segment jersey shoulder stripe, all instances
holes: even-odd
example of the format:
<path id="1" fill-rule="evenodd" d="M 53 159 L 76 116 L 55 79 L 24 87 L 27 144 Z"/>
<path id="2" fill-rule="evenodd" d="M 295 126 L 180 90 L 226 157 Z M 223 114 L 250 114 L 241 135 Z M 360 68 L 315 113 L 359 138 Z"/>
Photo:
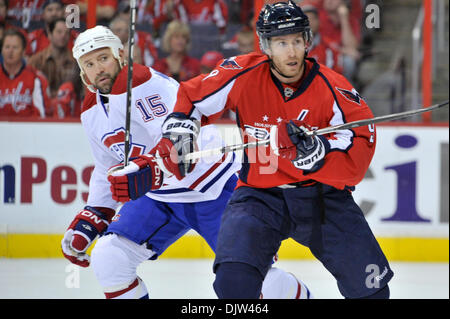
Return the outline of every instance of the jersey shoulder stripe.
<path id="1" fill-rule="evenodd" d="M 218 81 L 223 82 L 218 85 L 216 84 L 216 89 L 197 100 L 194 100 L 193 103 L 198 103 L 208 98 L 216 93 L 221 90 L 234 80 L 252 70 L 263 64 L 271 62 L 266 55 L 255 53 L 250 53 L 250 54 L 232 57 L 224 60 L 218 67 L 222 75 L 217 77 Z M 213 71 L 208 75 L 204 76 L 202 80 L 203 81 L 210 77 Z"/>
<path id="2" fill-rule="evenodd" d="M 133 64 L 132 88 L 134 88 L 146 82 L 150 79 L 152 75 L 149 68 L 143 65 L 137 64 Z M 116 95 L 125 93 L 127 91 L 128 75 L 128 65 L 122 68 L 117 77 L 112 88 L 111 93 Z"/>
<path id="3" fill-rule="evenodd" d="M 86 90 L 85 98 L 84 99 L 82 105 L 82 109 L 81 113 L 82 113 L 88 110 L 95 105 L 96 105 L 97 101 L 96 100 L 96 94 L 91 92 L 88 90 Z"/>

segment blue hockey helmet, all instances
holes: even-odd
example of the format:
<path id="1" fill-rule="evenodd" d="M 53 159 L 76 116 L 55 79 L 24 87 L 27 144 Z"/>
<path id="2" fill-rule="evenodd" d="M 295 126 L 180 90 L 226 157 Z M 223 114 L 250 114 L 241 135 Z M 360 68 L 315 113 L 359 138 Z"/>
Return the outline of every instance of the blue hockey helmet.
<path id="1" fill-rule="evenodd" d="M 309 43 L 312 39 L 312 34 L 311 32 L 308 18 L 301 8 L 292 1 L 287 2 L 280 2 L 272 4 L 266 4 L 260 12 L 256 25 L 256 29 L 260 44 L 261 49 L 264 53 L 268 48 L 268 41 L 271 37 L 297 33 L 303 33 L 304 38 L 306 43 Z"/>

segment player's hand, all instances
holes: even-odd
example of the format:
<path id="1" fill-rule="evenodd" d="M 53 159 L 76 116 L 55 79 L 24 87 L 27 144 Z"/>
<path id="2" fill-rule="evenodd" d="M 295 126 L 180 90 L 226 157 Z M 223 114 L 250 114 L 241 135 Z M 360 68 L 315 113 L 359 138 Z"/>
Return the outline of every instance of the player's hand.
<path id="1" fill-rule="evenodd" d="M 90 257 L 86 252 L 97 236 L 103 234 L 115 213 L 114 209 L 99 207 L 95 208 L 87 206 L 77 214 L 65 233 L 61 244 L 64 257 L 74 264 L 84 267 L 88 267 L 90 263 Z"/>
<path id="2" fill-rule="evenodd" d="M 157 163 L 154 156 L 149 154 L 139 156 L 135 159 L 131 160 L 128 165 L 124 167 L 120 164 L 112 167 L 108 170 L 108 180 L 111 184 L 110 188 L 113 199 L 119 202 L 126 202 L 130 200 L 134 200 L 144 195 L 149 191 L 158 189 L 162 186 L 163 178 L 163 173 Z"/>
<path id="3" fill-rule="evenodd" d="M 187 117 L 184 113 L 173 113 L 167 117 L 162 127 L 162 138 L 155 148 L 149 152 L 150 154 L 154 154 L 157 159 L 158 163 L 165 172 L 175 176 L 179 181 L 194 169 L 196 162 L 189 160 L 184 161 L 183 156 L 198 150 L 196 142 L 200 128 L 200 127 L 196 119 Z"/>
<path id="4" fill-rule="evenodd" d="M 287 121 L 285 120 L 278 125 L 271 128 L 270 137 L 270 145 L 275 154 L 287 159 L 291 160 L 294 166 L 300 169 L 310 172 L 314 172 L 321 168 L 324 162 L 324 158 L 329 148 L 329 142 L 322 136 L 308 136 L 304 133 L 310 131 L 310 127 L 302 121 L 295 120 Z"/>

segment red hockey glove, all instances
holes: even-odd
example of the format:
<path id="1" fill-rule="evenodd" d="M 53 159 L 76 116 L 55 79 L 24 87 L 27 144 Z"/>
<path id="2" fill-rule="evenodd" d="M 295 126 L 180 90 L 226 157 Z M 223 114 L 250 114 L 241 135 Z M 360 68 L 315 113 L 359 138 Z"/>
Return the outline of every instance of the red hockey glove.
<path id="1" fill-rule="evenodd" d="M 287 121 L 285 120 L 277 126 L 272 126 L 270 134 L 270 144 L 275 154 L 287 159 L 291 160 L 294 166 L 300 169 L 310 172 L 314 172 L 321 168 L 324 163 L 324 158 L 329 149 L 329 142 L 322 136 L 308 136 L 303 133 L 310 131 L 310 126 L 301 121 L 295 120 Z"/>
<path id="2" fill-rule="evenodd" d="M 196 163 L 193 161 L 185 161 L 179 160 L 185 155 L 197 150 L 196 139 L 198 135 L 200 127 L 196 120 L 193 118 L 188 118 L 184 113 L 173 113 L 167 117 L 162 127 L 162 138 L 155 148 L 150 151 L 150 154 L 154 154 L 158 162 L 163 170 L 171 175 L 174 174 L 179 181 L 194 169 Z"/>
<path id="3" fill-rule="evenodd" d="M 61 243 L 63 255 L 71 262 L 82 267 L 88 267 L 90 263 L 90 257 L 86 252 L 87 250 L 98 235 L 102 235 L 108 226 L 115 213 L 113 209 L 101 207 L 94 208 L 89 206 L 87 206 L 77 214 L 65 233 L 64 237 Z"/>
<path id="4" fill-rule="evenodd" d="M 163 173 L 157 163 L 154 156 L 149 154 L 147 154 L 138 156 L 138 158 L 131 161 L 125 168 L 121 164 L 111 167 L 108 172 L 108 180 L 111 185 L 110 187 L 113 199 L 119 202 L 126 202 L 130 200 L 134 200 L 144 195 L 149 191 L 158 189 L 162 186 L 163 178 Z"/>

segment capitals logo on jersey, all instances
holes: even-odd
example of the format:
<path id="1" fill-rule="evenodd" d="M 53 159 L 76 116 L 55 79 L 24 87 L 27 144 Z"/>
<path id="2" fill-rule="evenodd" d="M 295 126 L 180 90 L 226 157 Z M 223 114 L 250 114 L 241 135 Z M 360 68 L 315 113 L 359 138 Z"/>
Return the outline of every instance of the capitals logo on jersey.
<path id="1" fill-rule="evenodd" d="M 107 148 L 111 150 L 116 157 L 122 161 L 124 160 L 125 156 L 124 157 L 125 132 L 125 128 L 120 128 L 106 134 L 102 138 L 102 142 Z M 132 137 L 130 134 L 130 153 L 129 157 L 131 158 L 139 156 L 145 152 L 145 146 L 143 145 L 132 143 Z"/>
<path id="2" fill-rule="evenodd" d="M 220 66 L 221 68 L 226 69 L 234 69 L 234 70 L 238 69 L 242 69 L 242 67 L 235 61 L 236 57 L 230 57 L 232 58 L 225 59 Z"/>
<path id="3" fill-rule="evenodd" d="M 358 104 L 359 105 L 361 105 L 360 101 L 363 100 L 359 93 L 353 88 L 351 91 L 344 89 L 343 89 L 336 87 L 337 90 L 347 99 Z"/>

